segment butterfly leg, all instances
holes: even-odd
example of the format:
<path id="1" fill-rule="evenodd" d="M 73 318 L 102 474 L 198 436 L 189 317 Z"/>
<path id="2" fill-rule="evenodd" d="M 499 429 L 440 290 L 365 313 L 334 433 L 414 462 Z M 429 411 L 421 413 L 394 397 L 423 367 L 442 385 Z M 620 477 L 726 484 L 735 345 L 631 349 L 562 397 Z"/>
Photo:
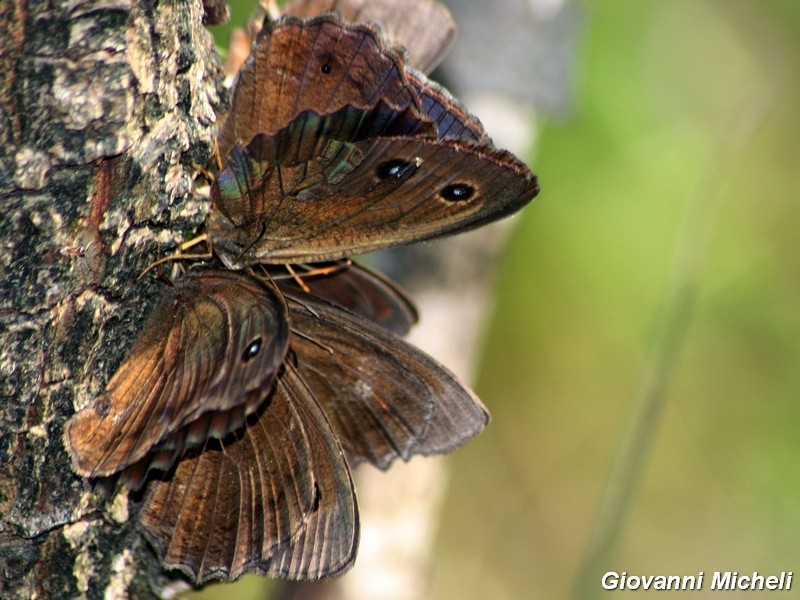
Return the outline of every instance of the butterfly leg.
<path id="1" fill-rule="evenodd" d="M 137 279 L 137 281 L 141 280 L 150 270 L 163 264 L 170 261 L 189 260 L 199 260 L 208 259 L 213 256 L 212 242 L 207 233 L 203 234 L 181 244 L 178 248 L 175 253 L 161 258 L 153 262 L 145 269 L 142 272 Z M 205 243 L 207 247 L 206 253 L 190 254 L 185 254 L 185 251 L 201 243 Z"/>
<path id="2" fill-rule="evenodd" d="M 293 278 L 300 288 L 307 293 L 312 292 L 302 279 L 306 278 L 332 275 L 349 268 L 353 262 L 349 259 L 345 259 L 334 264 L 322 266 L 306 265 L 294 265 L 303 269 L 303 272 L 298 273 L 292 265 L 288 264 L 282 265 L 289 273 L 289 277 Z M 275 275 L 273 279 L 281 279 L 287 276 Z"/>

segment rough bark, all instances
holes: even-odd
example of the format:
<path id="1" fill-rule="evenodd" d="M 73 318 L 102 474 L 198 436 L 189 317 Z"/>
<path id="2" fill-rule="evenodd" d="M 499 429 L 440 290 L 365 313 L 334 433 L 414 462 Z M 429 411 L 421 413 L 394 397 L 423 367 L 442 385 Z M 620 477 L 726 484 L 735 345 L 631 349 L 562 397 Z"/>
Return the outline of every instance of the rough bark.
<path id="1" fill-rule="evenodd" d="M 167 251 L 203 222 L 209 205 L 193 194 L 194 164 L 207 162 L 212 147 L 214 119 L 220 103 L 219 63 L 211 37 L 202 25 L 203 9 L 200 0 L 8 0 L 0 5 L 0 396 L 0 598 L 153 597 L 163 584 L 155 557 L 136 532 L 126 493 L 113 498 L 74 475 L 61 440 L 64 422 L 100 390 L 121 361 L 161 285 L 153 276 L 136 283 L 140 271 L 159 254 Z"/>

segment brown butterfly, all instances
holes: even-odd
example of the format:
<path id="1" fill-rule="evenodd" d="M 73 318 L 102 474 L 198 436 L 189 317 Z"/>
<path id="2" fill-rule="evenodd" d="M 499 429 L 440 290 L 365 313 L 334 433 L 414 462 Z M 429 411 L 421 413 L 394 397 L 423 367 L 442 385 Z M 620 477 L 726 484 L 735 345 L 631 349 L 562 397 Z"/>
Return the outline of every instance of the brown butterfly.
<path id="1" fill-rule="evenodd" d="M 264 25 L 252 55 L 240 71 L 233 93 L 232 107 L 220 130 L 220 152 L 228 160 L 212 187 L 212 207 L 208 230 L 218 255 L 230 269 L 257 263 L 298 263 L 337 259 L 353 254 L 434 238 L 474 228 L 515 212 L 536 195 L 539 186 L 530 170 L 513 155 L 493 147 L 479 123 L 447 91 L 405 66 L 401 54 L 385 46 L 379 32 L 369 25 L 347 25 L 335 16 L 325 15 L 304 21 L 289 17 Z"/>
<path id="2" fill-rule="evenodd" d="M 128 381 L 130 397 L 147 398 L 156 380 L 164 383 L 157 389 L 176 392 L 154 417 L 180 414 L 195 403 L 195 389 L 184 382 L 203 378 L 202 368 L 232 386 L 230 398 L 242 399 L 247 395 L 234 387 L 248 380 L 229 376 L 238 363 L 216 362 L 212 346 L 168 358 L 172 339 L 196 339 L 200 332 L 212 340 L 222 340 L 230 329 L 246 331 L 238 358 L 250 354 L 248 339 L 281 340 L 281 322 L 292 323 L 287 361 L 265 366 L 264 400 L 243 426 L 223 436 L 208 432 L 209 439 L 186 450 L 172 470 L 149 482 L 138 521 L 166 566 L 178 568 L 199 582 L 213 578 L 234 579 L 247 570 L 288 578 L 316 579 L 344 571 L 354 560 L 358 536 L 357 508 L 348 466 L 365 460 L 384 469 L 397 457 L 446 452 L 480 432 L 488 420 L 488 414 L 474 395 L 441 366 L 383 326 L 405 331 L 415 318 L 409 303 L 391 283 L 355 265 L 322 278 L 303 279 L 309 293 L 290 281 L 280 285 L 288 306 L 288 322 L 283 303 L 265 302 L 270 286 L 252 275 L 229 271 L 189 272 L 167 291 L 112 381 Z M 104 433 L 110 430 L 98 411 L 97 402 L 77 414 L 67 426 L 68 449 L 76 457 L 85 450 L 81 435 L 103 442 L 88 429 L 88 422 Z M 204 413 L 212 421 L 232 422 L 227 415 L 241 411 L 230 402 Z M 198 320 L 197 312 L 210 304 L 225 306 Z M 163 441 L 152 437 L 151 453 L 163 453 Z M 152 365 L 153 377 L 142 377 L 141 365 Z M 249 326 L 255 314 L 264 331 Z M 91 452 L 105 458 L 109 451 Z M 117 462 L 123 470 L 130 460 Z"/>

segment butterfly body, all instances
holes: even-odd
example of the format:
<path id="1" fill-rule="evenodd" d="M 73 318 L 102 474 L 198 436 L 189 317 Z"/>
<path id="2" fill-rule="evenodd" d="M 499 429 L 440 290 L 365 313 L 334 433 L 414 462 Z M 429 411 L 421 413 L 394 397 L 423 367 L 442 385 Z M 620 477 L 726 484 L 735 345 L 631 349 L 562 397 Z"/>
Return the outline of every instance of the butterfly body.
<path id="1" fill-rule="evenodd" d="M 494 147 L 479 122 L 451 94 L 405 63 L 402 54 L 386 46 L 378 31 L 369 25 L 348 25 L 330 14 L 303 21 L 289 17 L 267 25 L 257 39 L 254 53 L 239 73 L 230 112 L 220 127 L 220 152 L 227 162 L 212 186 L 212 211 L 208 229 L 217 254 L 228 268 L 239 269 L 255 263 L 281 264 L 333 260 L 368 251 L 416 242 L 472 229 L 517 211 L 538 193 L 538 182 L 527 166 L 511 154 Z"/>

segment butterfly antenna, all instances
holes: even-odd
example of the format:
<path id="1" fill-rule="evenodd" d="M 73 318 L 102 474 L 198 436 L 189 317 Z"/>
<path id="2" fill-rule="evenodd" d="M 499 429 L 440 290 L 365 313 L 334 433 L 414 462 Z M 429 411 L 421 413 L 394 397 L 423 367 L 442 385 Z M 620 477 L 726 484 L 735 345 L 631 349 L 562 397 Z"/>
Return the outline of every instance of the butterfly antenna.
<path id="1" fill-rule="evenodd" d="M 265 233 L 267 226 L 264 222 L 261 225 L 261 231 L 258 236 L 235 257 L 234 263 L 238 263 L 258 242 Z"/>
<path id="2" fill-rule="evenodd" d="M 297 330 L 291 327 L 291 332 L 299 337 L 303 338 L 317 346 L 322 350 L 326 352 L 330 355 L 332 355 L 335 353 L 334 349 L 319 340 L 308 334 Z"/>
<path id="3" fill-rule="evenodd" d="M 207 234 L 202 234 L 180 245 L 175 253 L 157 260 L 152 263 L 146 268 L 142 272 L 137 278 L 137 282 L 141 280 L 149 271 L 167 262 L 183 260 L 205 260 L 213 257 L 213 250 L 211 240 Z M 207 252 L 200 254 L 185 254 L 183 252 L 201 243 L 205 243 L 207 247 Z"/>

